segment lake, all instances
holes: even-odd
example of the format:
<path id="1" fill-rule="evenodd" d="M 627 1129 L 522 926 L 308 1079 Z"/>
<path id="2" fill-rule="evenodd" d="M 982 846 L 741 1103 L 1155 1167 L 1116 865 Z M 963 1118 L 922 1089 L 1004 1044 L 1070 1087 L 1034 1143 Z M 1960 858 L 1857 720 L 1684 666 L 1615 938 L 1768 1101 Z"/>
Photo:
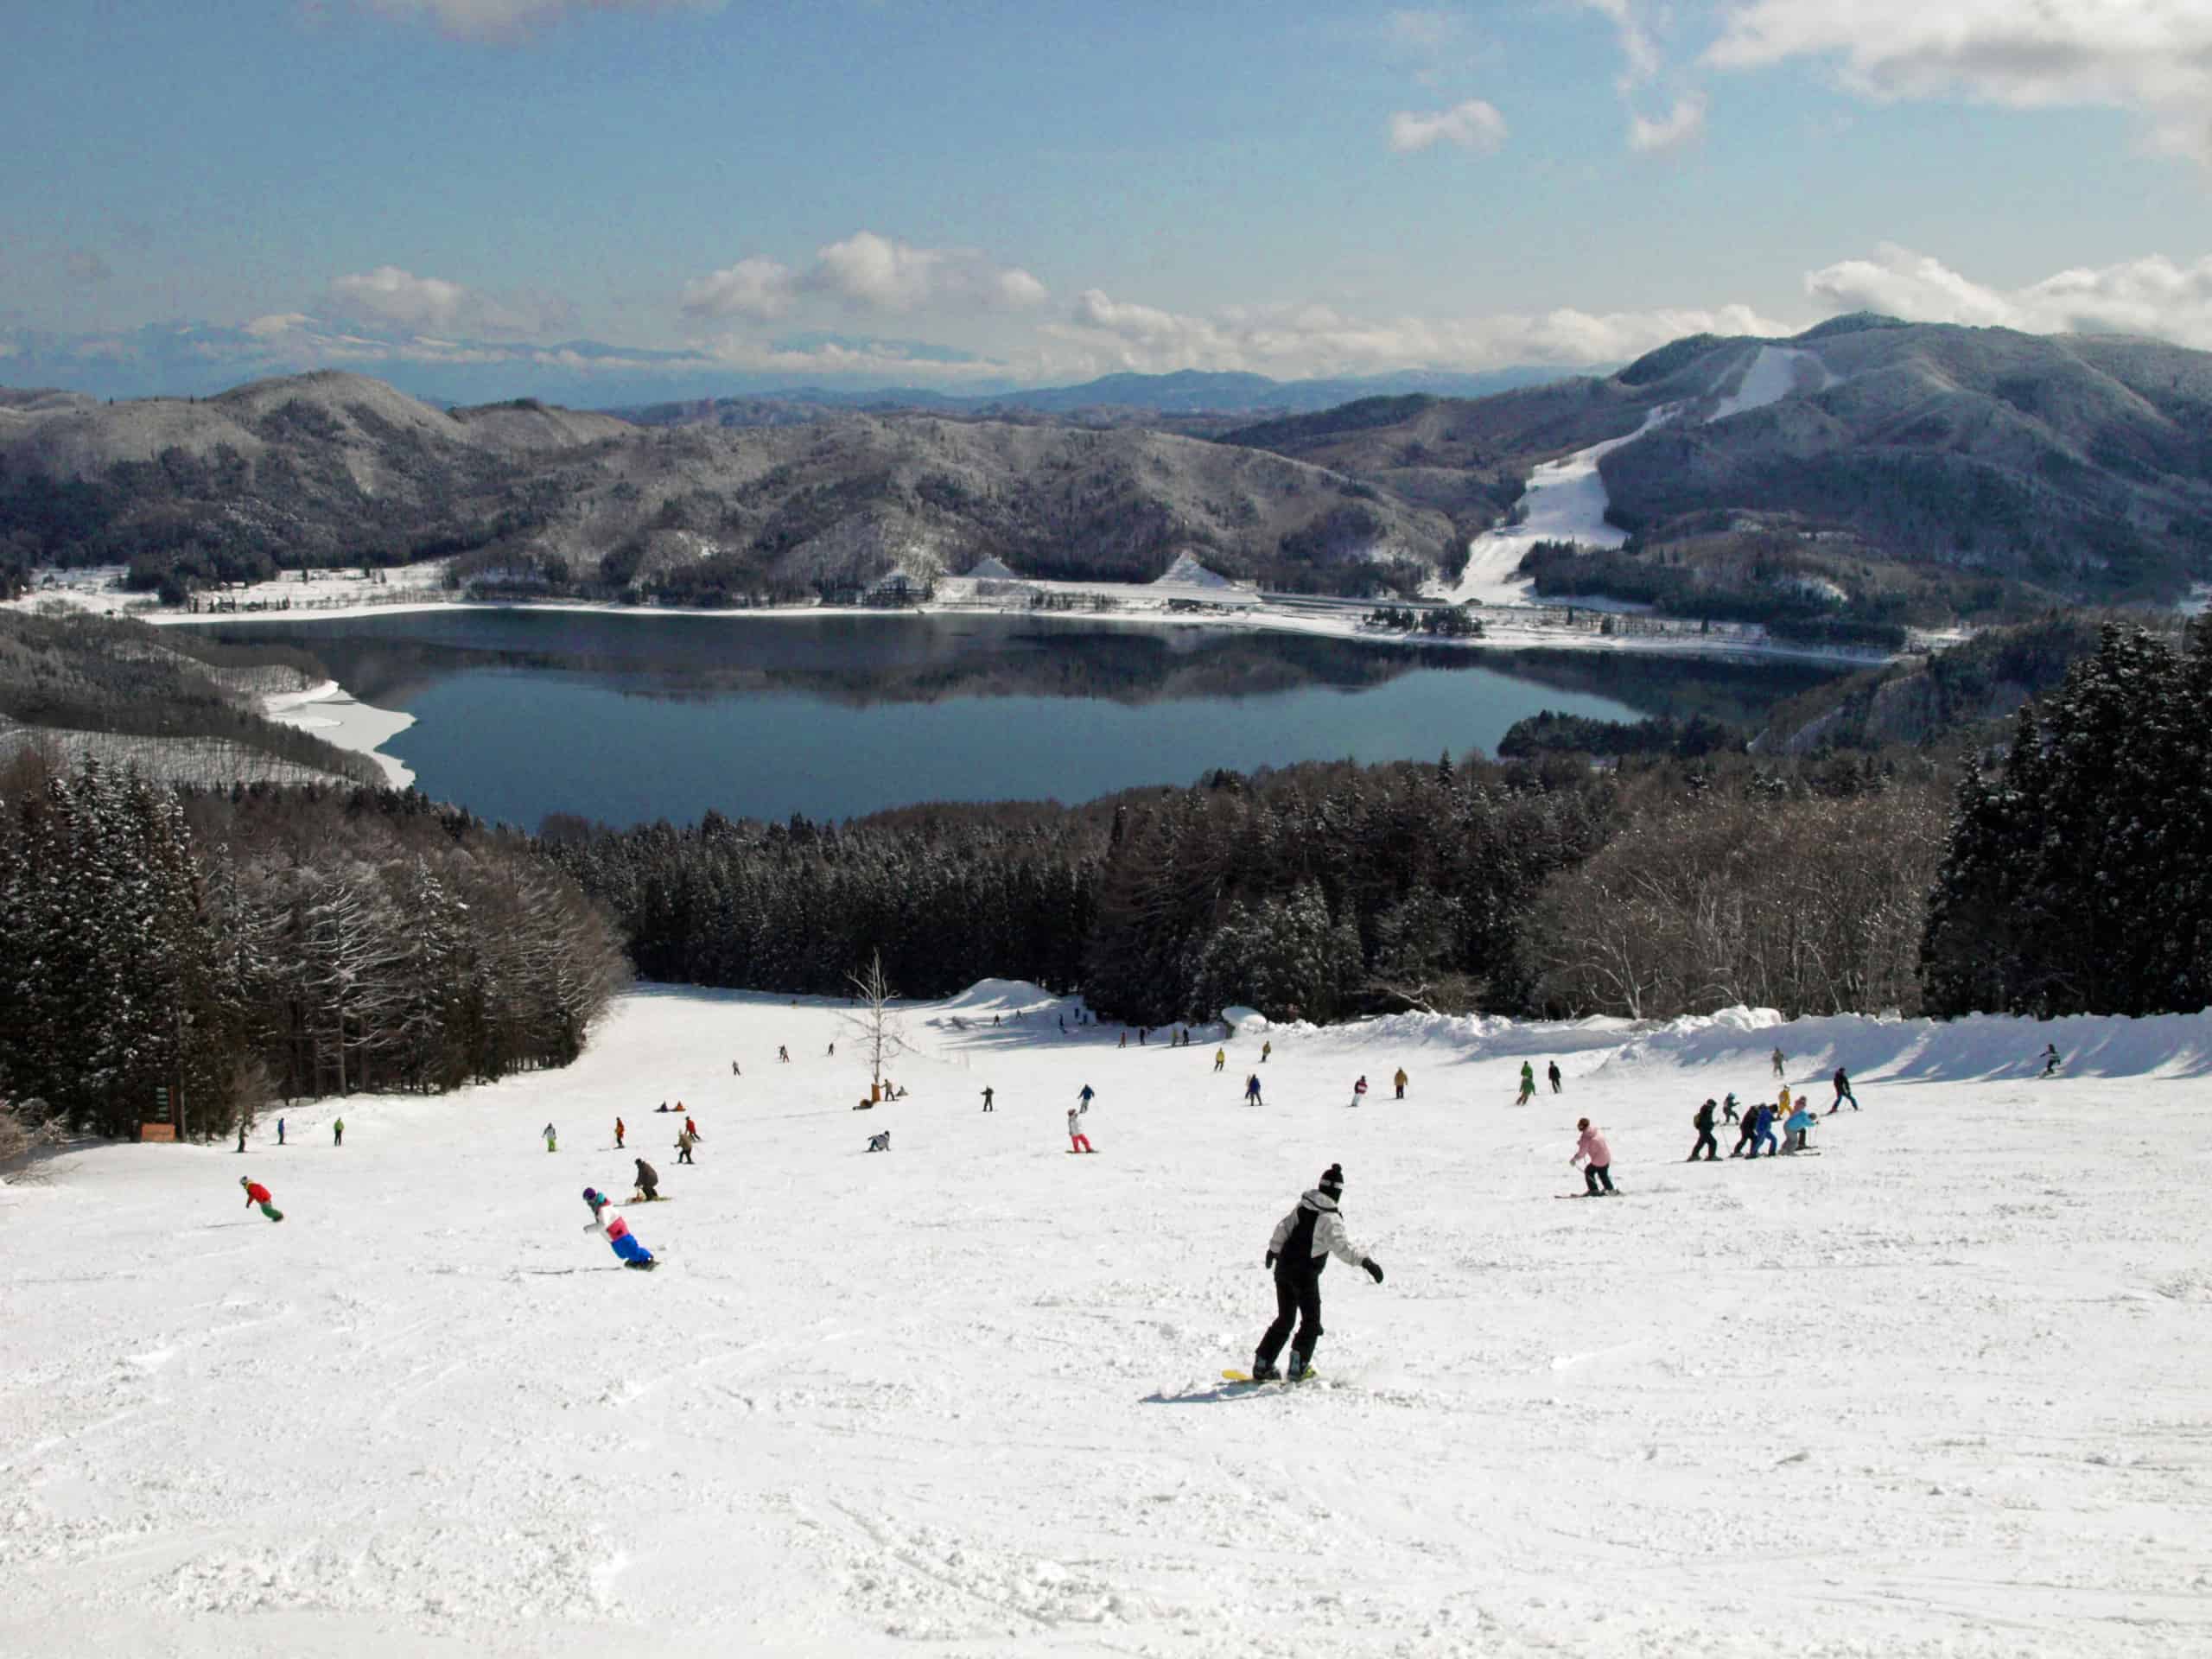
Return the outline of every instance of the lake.
<path id="1" fill-rule="evenodd" d="M 1188 784 L 1215 767 L 1246 771 L 1301 760 L 1427 759 L 1493 748 L 1512 722 L 1546 708 L 1611 720 L 1701 709 L 1739 717 L 1821 677 L 1801 667 L 1744 667 L 1600 652 L 1505 655 L 1199 626 L 1140 626 L 1001 614 L 728 617 L 484 609 L 226 626 L 210 632 L 237 643 L 283 641 L 310 651 L 361 702 L 412 713 L 417 722 L 388 744 L 429 795 L 533 830 L 556 810 L 615 824 L 696 819 L 711 807 L 731 817 L 840 819 L 918 801 L 1048 798 L 1073 803 L 1141 784 Z"/>

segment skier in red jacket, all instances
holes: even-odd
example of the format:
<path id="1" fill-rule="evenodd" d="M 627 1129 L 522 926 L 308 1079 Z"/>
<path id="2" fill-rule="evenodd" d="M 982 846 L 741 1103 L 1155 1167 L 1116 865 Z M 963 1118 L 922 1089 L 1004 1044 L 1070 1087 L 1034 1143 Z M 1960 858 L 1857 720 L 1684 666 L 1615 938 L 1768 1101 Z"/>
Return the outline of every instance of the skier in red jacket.
<path id="1" fill-rule="evenodd" d="M 283 1218 L 283 1213 L 275 1208 L 270 1192 L 265 1186 L 241 1175 L 240 1185 L 245 1189 L 247 1206 L 251 1207 L 257 1204 L 264 1216 L 272 1223 L 281 1222 Z"/>

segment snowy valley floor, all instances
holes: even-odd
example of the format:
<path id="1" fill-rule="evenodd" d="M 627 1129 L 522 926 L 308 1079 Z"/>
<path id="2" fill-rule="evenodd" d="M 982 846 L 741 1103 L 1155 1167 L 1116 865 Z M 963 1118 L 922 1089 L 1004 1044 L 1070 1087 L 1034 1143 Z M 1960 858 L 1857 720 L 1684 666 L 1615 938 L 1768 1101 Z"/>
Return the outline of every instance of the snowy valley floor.
<path id="1" fill-rule="evenodd" d="M 353 1098 L 334 1150 L 328 1104 L 270 1118 L 249 1153 L 130 1145 L 70 1151 L 0 1192 L 0 1654 L 183 1655 L 1209 1654 L 1268 1649 L 1367 1655 L 2173 1655 L 2212 1652 L 2211 1016 L 2143 1022 L 1698 1021 L 1662 1031 L 1398 1019 L 1230 1046 L 1116 1050 L 1111 1029 L 1063 1037 L 1038 993 L 994 983 L 907 1017 L 920 1053 L 890 1067 L 912 1097 L 861 1114 L 856 1044 L 821 1003 L 647 988 L 623 1000 L 577 1067 L 441 1098 Z M 1344 1164 L 1346 1219 L 1389 1278 L 1330 1268 L 1319 1384 L 1255 1391 L 1224 1388 L 1273 1309 L 1262 1255 L 1271 1225 L 1330 1160 Z M 1816 1158 L 1686 1166 L 1691 1109 L 1707 1094 L 1765 1095 L 1777 1040 L 1796 1083 L 1849 1063 L 1866 1109 L 1821 1122 Z M 673 1202 L 625 1208 L 662 1269 L 630 1274 L 584 1228 L 583 1185 L 632 1189 L 610 1128 L 620 1111 Z M 1567 1203 L 1574 1116 L 1611 1131 L 1620 1199 Z M 661 1098 L 690 1107 L 705 1135 L 696 1169 L 677 1166 Z M 1567 1092 L 1511 1104 L 1520 1060 L 1555 1056 Z M 1088 1079 L 1096 1158 L 1065 1156 L 1064 1110 Z M 281 1226 L 242 1206 L 241 1172 L 274 1189 Z M 2075 1058 L 2061 1081 L 2029 1078 L 2046 1039 Z M 1268 1104 L 1237 1103 L 1258 1068 Z"/>

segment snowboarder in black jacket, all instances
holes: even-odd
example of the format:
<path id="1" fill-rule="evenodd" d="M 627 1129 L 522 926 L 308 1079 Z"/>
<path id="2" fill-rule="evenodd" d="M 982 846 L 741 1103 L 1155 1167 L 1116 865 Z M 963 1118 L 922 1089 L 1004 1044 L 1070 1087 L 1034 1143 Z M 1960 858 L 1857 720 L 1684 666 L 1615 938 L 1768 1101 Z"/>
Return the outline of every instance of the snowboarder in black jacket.
<path id="1" fill-rule="evenodd" d="M 1331 1253 L 1366 1271 L 1378 1284 L 1383 1281 L 1382 1268 L 1346 1232 L 1337 1205 L 1344 1179 L 1339 1165 L 1332 1164 L 1273 1231 L 1264 1262 L 1274 1272 L 1279 1313 L 1261 1339 L 1251 1373 L 1254 1381 L 1268 1381 L 1284 1375 L 1295 1381 L 1308 1374 L 1313 1352 L 1323 1332 L 1320 1316 L 1319 1277 Z M 1278 1371 L 1275 1362 L 1296 1323 L 1297 1333 L 1287 1373 Z"/>

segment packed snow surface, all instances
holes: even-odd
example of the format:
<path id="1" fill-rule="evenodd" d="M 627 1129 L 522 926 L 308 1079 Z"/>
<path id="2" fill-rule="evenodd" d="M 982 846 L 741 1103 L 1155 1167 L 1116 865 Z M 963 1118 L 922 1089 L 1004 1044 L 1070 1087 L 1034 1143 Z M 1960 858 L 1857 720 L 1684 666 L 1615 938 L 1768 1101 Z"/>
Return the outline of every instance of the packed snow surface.
<path id="1" fill-rule="evenodd" d="M 1598 466 L 1603 457 L 1675 416 L 1680 406 L 1669 404 L 1652 410 L 1635 432 L 1579 450 L 1533 469 L 1522 502 L 1526 512 L 1520 523 L 1492 530 L 1471 539 L 1469 562 L 1458 584 L 1446 595 L 1457 601 L 1497 605 L 1531 604 L 1530 579 L 1519 575 L 1520 562 L 1538 542 L 1573 542 L 1594 549 L 1614 549 L 1626 542 L 1628 533 L 1605 521 L 1609 498 Z"/>
<path id="2" fill-rule="evenodd" d="M 1721 400 L 1707 419 L 1714 422 L 1773 404 L 1796 390 L 1819 391 L 1831 383 L 1832 377 L 1821 359 L 1808 351 L 1761 345 L 1735 390 Z"/>
<path id="3" fill-rule="evenodd" d="M 269 1115 L 247 1151 L 128 1144 L 67 1151 L 0 1192 L 0 1653 L 220 1656 L 1122 1655 L 2160 1656 L 2212 1652 L 2212 1256 L 2203 1220 L 2212 1135 L 2212 1020 L 1779 1023 L 1753 1011 L 1659 1027 L 1396 1017 L 1338 1029 L 1276 1024 L 1264 1066 L 1255 1037 L 1139 1043 L 1024 984 L 992 982 L 905 1016 L 915 1052 L 888 1066 L 907 1097 L 863 1113 L 858 1039 L 827 1003 L 645 987 L 620 1001 L 578 1065 L 442 1097 L 363 1097 Z M 1274 1305 L 1262 1256 L 1271 1227 L 1331 1160 L 1344 1166 L 1346 1222 L 1389 1277 L 1330 1269 L 1317 1383 L 1231 1388 Z M 1840 1059 L 1866 1109 L 1820 1121 L 1814 1156 L 1687 1166 L 1691 1110 L 1706 1095 L 1768 1097 L 1774 1046 L 1822 1110 Z M 622 1206 L 661 1268 L 627 1273 L 585 1224 L 584 1185 L 631 1192 L 617 1112 L 673 1202 Z M 1570 1202 L 1574 1116 L 1588 1113 L 1609 1135 L 1620 1198 Z M 1566 1091 L 1513 1106 L 1520 1064 L 1557 1058 Z M 1066 1156 L 1063 1115 L 1088 1082 L 1095 1157 Z M 705 1133 L 696 1168 L 677 1164 L 664 1096 Z M 281 1226 L 243 1205 L 242 1173 L 273 1189 Z M 2069 1057 L 2064 1076 L 2035 1080 L 2046 1040 Z"/>

